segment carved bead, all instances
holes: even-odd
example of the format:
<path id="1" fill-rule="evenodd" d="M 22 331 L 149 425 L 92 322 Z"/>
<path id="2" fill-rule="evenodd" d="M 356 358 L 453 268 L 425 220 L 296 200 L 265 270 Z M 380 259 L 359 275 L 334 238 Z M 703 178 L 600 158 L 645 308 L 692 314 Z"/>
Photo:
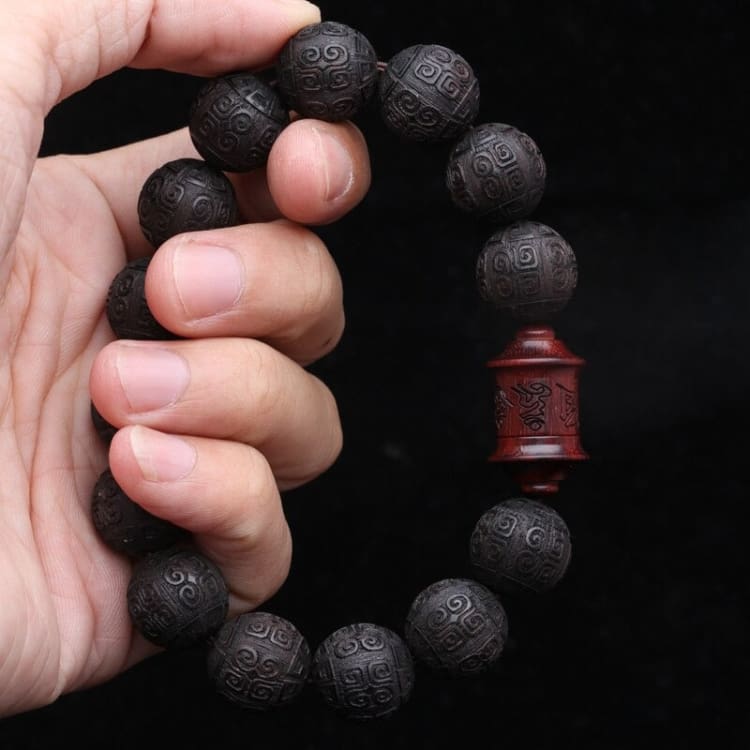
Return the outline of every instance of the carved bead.
<path id="1" fill-rule="evenodd" d="M 94 526 L 103 542 L 114 551 L 134 557 L 139 557 L 145 554 L 169 547 L 181 540 L 187 534 L 184 530 L 165 520 L 152 515 L 128 497 L 117 482 L 108 468 L 99 477 L 94 487 L 91 510 Z"/>
<path id="2" fill-rule="evenodd" d="M 477 126 L 468 131 L 454 147 L 450 154 L 446 175 L 446 181 L 453 202 L 461 210 L 476 217 L 499 223 L 508 223 L 528 216 L 536 209 L 544 192 L 546 177 L 546 165 L 538 147 L 528 135 L 509 125 L 498 123 L 491 123 Z"/>
<path id="3" fill-rule="evenodd" d="M 145 280 L 147 270 L 151 257 L 144 257 L 129 262 L 114 278 L 110 285 L 106 300 L 106 314 L 113 333 L 119 338 L 146 340 L 168 340 L 177 338 L 174 334 L 166 329 L 155 319 L 148 306 L 145 295 Z"/>
<path id="4" fill-rule="evenodd" d="M 514 498 L 500 503 L 483 514 L 476 525 L 470 540 L 470 560 L 477 578 L 496 592 L 511 593 L 530 591 L 539 593 L 552 589 L 565 575 L 571 556 L 571 542 L 568 527 L 556 511 L 542 503 L 522 498 Z"/>
<path id="5" fill-rule="evenodd" d="M 516 320 L 537 323 L 544 322 L 564 308 L 570 299 L 577 284 L 577 266 L 575 256 L 569 244 L 553 229 L 538 222 L 522 220 L 496 231 L 486 243 L 477 261 L 476 270 L 477 283 L 480 297 L 498 309 L 508 311 Z"/>
<path id="6" fill-rule="evenodd" d="M 215 633 L 224 622 L 228 611 L 228 591 L 225 581 L 216 565 L 199 553 L 188 549 L 172 549 L 151 553 L 135 564 L 127 592 L 128 609 L 134 626 L 145 638 L 156 645 L 176 649 L 193 646 Z"/>
<path id="7" fill-rule="evenodd" d="M 464 58 L 452 50 L 440 45 L 414 45 L 403 50 L 390 59 L 380 77 L 379 88 L 379 101 L 382 117 L 387 127 L 403 140 L 422 142 L 441 142 L 459 137 L 472 123 L 478 114 L 480 98 L 478 81 L 471 67 Z"/>
<path id="8" fill-rule="evenodd" d="M 209 677 L 217 692 L 231 702 L 244 708 L 262 711 L 285 706 L 294 701 L 304 688 L 310 670 L 311 656 L 307 641 L 291 622 L 272 614 L 258 611 L 243 614 L 224 624 L 216 635 L 212 637 L 207 659 Z"/>
<path id="9" fill-rule="evenodd" d="M 409 647 L 416 658 L 435 671 L 455 676 L 470 676 L 484 672 L 496 662 L 502 653 L 508 634 L 507 616 L 504 609 L 491 590 L 480 583 L 466 579 L 446 579 L 432 584 L 419 593 L 413 602 L 406 617 L 405 636 Z"/>
<path id="10" fill-rule="evenodd" d="M 109 445 L 117 430 L 117 428 L 107 422 L 96 408 L 92 401 L 90 404 L 90 413 L 92 422 L 95 429 L 100 438 L 105 445 Z"/>
<path id="11" fill-rule="evenodd" d="M 255 169 L 265 164 L 272 146 L 279 134 L 289 122 L 289 116 L 276 90 L 251 73 L 239 72 L 209 80 L 199 91 L 192 104 L 189 117 L 189 130 L 193 144 L 207 163 L 218 169 L 233 172 L 243 172 Z"/>
<path id="12" fill-rule="evenodd" d="M 377 54 L 368 39 L 358 31 L 344 24 L 326 21 L 305 27 L 289 40 L 280 53 L 277 64 L 278 84 L 281 93 L 288 106 L 303 116 L 334 122 L 352 118 L 364 109 L 375 93 L 378 79 Z"/>
<path id="13" fill-rule="evenodd" d="M 151 174 L 145 182 L 140 194 L 138 204 L 138 214 L 142 230 L 147 240 L 156 248 L 170 238 L 181 233 L 234 226 L 239 222 L 239 211 L 233 186 L 227 177 L 219 170 L 198 159 L 183 158 L 166 163 Z"/>
<path id="14" fill-rule="evenodd" d="M 358 623 L 341 628 L 332 633 L 320 644 L 313 658 L 311 678 L 326 704 L 348 718 L 364 720 L 390 716 L 409 700 L 414 686 L 414 668 L 413 659 L 404 641 L 390 629 L 369 623 Z"/>
<path id="15" fill-rule="evenodd" d="M 514 339 L 503 352 L 488 363 L 495 375 L 495 422 L 497 433 L 497 448 L 489 460 L 503 463 L 525 494 L 535 496 L 555 493 L 571 466 L 589 457 L 580 445 L 579 406 L 579 377 L 585 362 L 571 353 L 551 328 L 541 326 L 520 328 Z"/>

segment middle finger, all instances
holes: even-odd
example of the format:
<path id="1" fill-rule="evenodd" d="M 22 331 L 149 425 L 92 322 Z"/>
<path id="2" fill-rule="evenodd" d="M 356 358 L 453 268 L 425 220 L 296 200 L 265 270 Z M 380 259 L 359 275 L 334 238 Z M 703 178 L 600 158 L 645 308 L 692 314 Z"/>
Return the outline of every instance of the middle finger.
<path id="1" fill-rule="evenodd" d="M 338 342 L 344 329 L 343 291 L 339 272 L 325 245 L 313 231 L 284 220 L 181 235 L 165 243 L 154 255 L 148 267 L 145 290 L 149 307 L 158 321 L 170 331 L 187 338 L 220 337 L 260 338 L 302 364 L 307 364 L 331 351 Z"/>

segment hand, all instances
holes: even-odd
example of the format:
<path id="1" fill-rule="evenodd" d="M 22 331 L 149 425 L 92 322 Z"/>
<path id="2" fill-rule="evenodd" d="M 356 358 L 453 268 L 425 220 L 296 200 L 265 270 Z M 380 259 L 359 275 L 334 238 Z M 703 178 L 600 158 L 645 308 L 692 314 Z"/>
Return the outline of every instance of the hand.
<path id="1" fill-rule="evenodd" d="M 108 462 L 123 491 L 151 512 L 193 531 L 198 546 L 221 567 L 231 590 L 231 614 L 256 607 L 275 592 L 288 574 L 292 547 L 278 492 L 311 480 L 331 465 L 341 448 L 341 429 L 333 395 L 303 367 L 333 349 L 344 327 L 341 281 L 331 257 L 316 234 L 300 225 L 333 222 L 357 204 L 369 188 L 369 163 L 363 137 L 353 125 L 297 120 L 284 131 L 272 150 L 267 169 L 232 178 L 249 225 L 173 238 L 157 251 L 147 273 L 146 298 L 158 321 L 186 339 L 172 342 L 114 341 L 103 310 L 108 285 L 128 259 L 151 252 L 138 226 L 136 201 L 145 178 L 166 160 L 196 155 L 186 130 L 102 154 L 37 159 L 45 115 L 57 102 L 120 67 L 161 68 L 203 75 L 270 65 L 289 36 L 320 19 L 318 8 L 300 0 L 225 0 L 221 4 L 174 0 L 4 0 L 0 13 L 0 355 L 0 453 L 4 473 L 0 489 L 0 716 L 48 704 L 61 694 L 105 681 L 156 650 L 131 628 L 124 597 L 132 566 L 100 543 L 89 515 L 92 487 Z M 90 421 L 90 400 L 118 430 L 107 456 Z"/>

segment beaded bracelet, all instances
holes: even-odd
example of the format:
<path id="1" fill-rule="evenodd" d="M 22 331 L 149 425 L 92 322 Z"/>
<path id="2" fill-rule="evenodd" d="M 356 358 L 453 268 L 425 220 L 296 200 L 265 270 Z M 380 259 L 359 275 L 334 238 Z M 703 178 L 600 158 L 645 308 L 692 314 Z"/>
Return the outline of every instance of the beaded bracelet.
<path id="1" fill-rule="evenodd" d="M 312 682 L 326 704 L 348 718 L 369 719 L 390 716 L 412 696 L 416 660 L 440 674 L 467 676 L 485 673 L 501 656 L 509 630 L 500 595 L 548 591 L 563 578 L 571 557 L 570 533 L 560 514 L 539 500 L 556 493 L 570 466 L 587 458 L 579 440 L 578 379 L 584 362 L 569 351 L 545 321 L 565 307 L 577 284 L 577 261 L 568 243 L 552 228 L 526 219 L 541 202 L 547 166 L 532 138 L 504 123 L 474 124 L 479 108 L 479 85 L 471 67 L 458 53 L 439 45 L 414 45 L 381 64 L 368 39 L 347 25 L 327 21 L 304 28 L 288 41 L 277 60 L 275 82 L 244 70 L 211 79 L 200 90 L 189 112 L 190 135 L 202 159 L 186 158 L 166 163 L 147 178 L 137 204 L 141 228 L 154 249 L 178 233 L 233 226 L 241 221 L 233 188 L 225 172 L 246 172 L 263 166 L 279 133 L 290 123 L 290 113 L 334 122 L 354 118 L 374 101 L 385 124 L 402 142 L 452 142 L 446 173 L 446 185 L 457 208 L 494 227 L 476 262 L 476 279 L 482 301 L 522 322 L 513 341 L 487 365 L 494 372 L 497 445 L 489 460 L 503 464 L 525 496 L 507 499 L 488 509 L 477 521 L 467 547 L 474 579 L 450 578 L 435 582 L 416 595 L 405 617 L 403 634 L 369 622 L 350 624 L 331 633 L 313 651 L 295 625 L 271 612 L 253 611 L 228 620 L 228 589 L 217 566 L 194 549 L 186 531 L 149 514 L 124 494 L 108 469 L 97 480 L 92 499 L 92 520 L 103 542 L 135 562 L 126 600 L 134 627 L 153 644 L 174 649 L 206 644 L 208 677 L 220 695 L 245 709 L 264 710 L 287 706 Z M 107 317 L 116 337 L 159 340 L 177 338 L 154 319 L 145 300 L 144 283 L 150 257 L 129 262 L 111 283 L 106 302 Z M 115 431 L 91 405 L 92 420 L 100 436 L 108 444 Z"/>

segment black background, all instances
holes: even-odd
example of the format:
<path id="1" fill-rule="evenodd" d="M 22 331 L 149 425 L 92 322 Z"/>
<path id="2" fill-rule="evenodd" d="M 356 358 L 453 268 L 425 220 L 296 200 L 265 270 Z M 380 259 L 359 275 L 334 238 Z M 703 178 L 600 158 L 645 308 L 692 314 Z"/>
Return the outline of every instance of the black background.
<path id="1" fill-rule="evenodd" d="M 453 47 L 471 62 L 482 86 L 480 121 L 508 122 L 530 134 L 543 150 L 549 173 L 547 193 L 533 217 L 557 229 L 575 248 L 580 272 L 579 291 L 554 323 L 559 336 L 588 362 L 582 382 L 582 434 L 592 460 L 574 471 L 553 503 L 571 527 L 575 555 L 563 584 L 543 598 L 505 600 L 511 638 L 495 671 L 472 682 L 440 679 L 419 669 L 413 699 L 390 721 L 358 724 L 333 716 L 309 690 L 293 707 L 270 715 L 246 714 L 227 705 L 206 686 L 201 652 L 157 656 L 105 685 L 60 699 L 55 705 L 0 722 L 0 748 L 44 748 L 65 738 L 71 747 L 133 748 L 169 741 L 174 747 L 374 748 L 451 747 L 460 742 L 519 748 L 700 747 L 708 738 L 722 748 L 744 747 L 747 605 L 746 461 L 750 366 L 747 342 L 750 206 L 747 184 L 747 60 L 739 2 L 599 2 L 337 2 L 322 2 L 324 18 L 350 24 L 367 34 L 383 61 L 411 43 L 434 42 Z M 368 138 L 373 166 L 373 189 L 348 218 L 319 230 L 338 262 L 345 282 L 348 329 L 338 350 L 313 367 L 338 397 L 347 442 L 339 462 L 321 478 L 284 498 L 296 546 L 291 578 L 266 608 L 294 621 L 314 646 L 332 630 L 354 621 L 374 621 L 398 630 L 415 593 L 439 578 L 467 575 L 467 538 L 482 511 L 517 492 L 499 467 L 485 461 L 493 446 L 491 382 L 484 364 L 505 345 L 515 326 L 480 305 L 473 281 L 474 262 L 488 231 L 453 210 L 442 181 L 447 147 L 401 146 L 370 113 L 357 120 Z M 43 153 L 95 151 L 182 126 L 199 79 L 169 73 L 122 71 L 60 105 L 48 118 Z"/>

